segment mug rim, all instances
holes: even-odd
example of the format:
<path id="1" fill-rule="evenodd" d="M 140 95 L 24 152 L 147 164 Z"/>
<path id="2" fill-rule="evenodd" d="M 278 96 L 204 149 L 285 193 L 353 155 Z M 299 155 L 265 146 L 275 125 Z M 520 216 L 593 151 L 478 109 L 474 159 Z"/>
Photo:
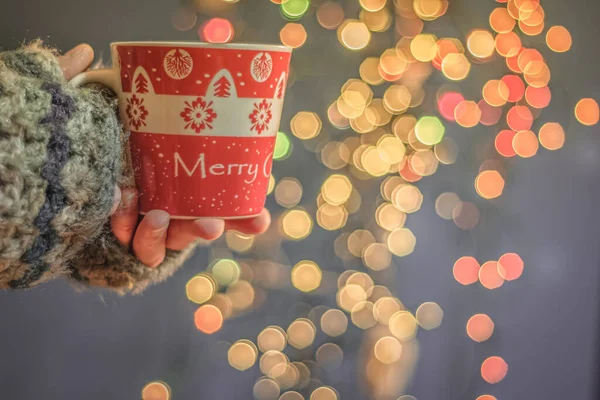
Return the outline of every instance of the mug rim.
<path id="1" fill-rule="evenodd" d="M 153 46 L 157 47 L 162 46 L 175 46 L 184 47 L 203 48 L 226 49 L 249 50 L 260 50 L 281 51 L 291 53 L 293 48 L 288 46 L 272 44 L 246 43 L 225 43 L 221 44 L 217 43 L 197 42 L 193 41 L 120 41 L 118 42 L 111 42 L 109 46 Z"/>

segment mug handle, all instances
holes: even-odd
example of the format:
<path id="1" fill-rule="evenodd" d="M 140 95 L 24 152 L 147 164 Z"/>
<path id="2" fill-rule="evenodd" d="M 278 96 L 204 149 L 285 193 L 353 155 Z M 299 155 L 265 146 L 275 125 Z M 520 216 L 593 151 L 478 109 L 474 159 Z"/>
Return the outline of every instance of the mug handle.
<path id="1" fill-rule="evenodd" d="M 121 92 L 120 78 L 117 69 L 112 68 L 89 70 L 81 73 L 72 78 L 69 83 L 76 87 L 91 83 L 96 83 L 104 85 L 112 89 L 120 98 Z M 128 186 L 135 186 L 135 181 L 133 177 L 133 170 L 130 152 L 128 146 L 126 146 L 127 151 L 124 151 L 125 160 L 123 165 L 125 178 L 122 183 Z"/>
<path id="2" fill-rule="evenodd" d="M 91 83 L 97 83 L 102 84 L 112 89 L 115 93 L 120 94 L 121 89 L 119 76 L 117 70 L 113 68 L 102 69 L 90 70 L 83 72 L 77 75 L 71 79 L 70 83 L 76 87 Z"/>

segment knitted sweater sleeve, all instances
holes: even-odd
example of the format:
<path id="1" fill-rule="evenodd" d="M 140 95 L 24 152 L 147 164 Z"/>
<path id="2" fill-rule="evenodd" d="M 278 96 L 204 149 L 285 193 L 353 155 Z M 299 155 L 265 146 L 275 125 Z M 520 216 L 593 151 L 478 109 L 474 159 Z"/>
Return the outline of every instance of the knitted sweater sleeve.
<path id="1" fill-rule="evenodd" d="M 162 281 L 173 273 L 192 252 L 193 246 L 181 252 L 168 251 L 165 261 L 157 268 L 151 269 L 143 265 L 112 235 L 109 225 L 109 215 L 112 205 L 115 185 L 121 178 L 122 147 L 125 139 L 116 111 L 116 102 L 97 88 L 76 88 L 66 82 L 54 53 L 36 42 L 15 51 L 0 52 L 0 288 L 28 288 L 60 276 L 66 276 L 86 284 L 111 288 L 120 292 L 139 292 L 152 283 Z"/>

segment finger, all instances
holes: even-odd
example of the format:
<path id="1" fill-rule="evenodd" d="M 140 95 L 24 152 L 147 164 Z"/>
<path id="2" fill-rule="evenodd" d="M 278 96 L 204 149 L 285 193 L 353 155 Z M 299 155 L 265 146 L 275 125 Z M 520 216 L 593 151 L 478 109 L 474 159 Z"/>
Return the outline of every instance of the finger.
<path id="1" fill-rule="evenodd" d="M 151 268 L 156 268 L 164 259 L 166 251 L 165 244 L 170 217 L 167 212 L 160 210 L 154 210 L 147 213 L 139 225 L 134 236 L 133 243 L 133 249 L 134 253 L 141 262 Z"/>
<path id="2" fill-rule="evenodd" d="M 121 200 L 118 207 L 111 217 L 111 226 L 113 233 L 120 243 L 128 247 L 133 237 L 138 221 L 138 191 L 134 188 L 129 187 L 120 190 L 121 196 Z"/>
<path id="3" fill-rule="evenodd" d="M 116 185 L 115 184 L 115 189 L 113 201 L 113 206 L 111 210 L 110 215 L 112 215 L 117 209 L 118 208 L 121 201 L 122 195 L 120 188 Z"/>
<path id="4" fill-rule="evenodd" d="M 269 227 L 271 222 L 271 218 L 270 214 L 267 209 L 263 209 L 261 213 L 257 216 L 252 218 L 247 219 L 229 220 L 226 223 L 226 230 L 236 230 L 243 233 L 248 234 L 261 234 L 265 232 Z"/>
<path id="5" fill-rule="evenodd" d="M 225 226 L 224 221 L 219 219 L 200 219 L 192 221 L 186 220 L 172 220 L 169 225 L 167 236 L 166 247 L 173 250 L 182 250 L 188 246 L 194 241 L 199 238 L 207 240 L 215 240 L 223 234 Z"/>
<path id="6" fill-rule="evenodd" d="M 78 74 L 86 70 L 92 63 L 94 56 L 93 50 L 88 44 L 81 44 L 72 49 L 62 56 L 58 57 L 59 64 L 64 74 L 66 80 L 69 80 Z"/>

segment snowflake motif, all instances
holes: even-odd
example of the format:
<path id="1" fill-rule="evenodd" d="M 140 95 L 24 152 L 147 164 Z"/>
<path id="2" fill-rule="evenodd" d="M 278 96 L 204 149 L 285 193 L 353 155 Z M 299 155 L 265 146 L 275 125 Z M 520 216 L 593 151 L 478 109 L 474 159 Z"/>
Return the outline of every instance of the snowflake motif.
<path id="1" fill-rule="evenodd" d="M 191 103 L 185 101 L 186 108 L 180 114 L 186 123 L 185 128 L 187 129 L 191 127 L 198 134 L 207 128 L 212 129 L 213 128 L 212 123 L 217 116 L 212 107 L 213 103 L 212 101 L 208 102 L 204 101 L 201 96 Z"/>
<path id="2" fill-rule="evenodd" d="M 268 126 L 272 118 L 271 105 L 265 98 L 259 103 L 255 103 L 253 112 L 249 115 L 252 125 L 253 123 L 251 130 L 255 130 L 260 135 L 264 130 L 268 129 Z"/>
<path id="3" fill-rule="evenodd" d="M 137 130 L 142 126 L 146 126 L 146 117 L 148 116 L 148 112 L 143 104 L 144 100 L 139 98 L 134 94 L 129 98 L 127 99 L 127 103 L 126 112 L 128 116 L 130 124 Z"/>

